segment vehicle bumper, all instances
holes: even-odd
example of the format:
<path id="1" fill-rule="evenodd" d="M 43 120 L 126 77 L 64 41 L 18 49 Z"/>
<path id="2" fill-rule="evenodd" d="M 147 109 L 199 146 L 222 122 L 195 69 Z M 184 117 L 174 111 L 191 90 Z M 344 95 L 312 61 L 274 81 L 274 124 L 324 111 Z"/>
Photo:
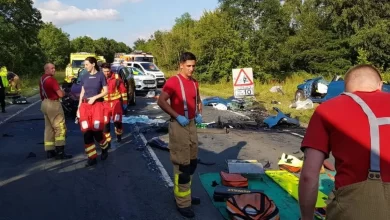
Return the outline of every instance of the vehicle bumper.
<path id="1" fill-rule="evenodd" d="M 156 90 L 157 87 L 155 83 L 154 85 L 150 86 L 142 85 L 136 85 L 136 91 L 139 92 L 145 92 L 152 91 Z"/>
<path id="2" fill-rule="evenodd" d="M 156 78 L 157 86 L 163 86 L 165 84 L 166 80 L 165 78 Z"/>

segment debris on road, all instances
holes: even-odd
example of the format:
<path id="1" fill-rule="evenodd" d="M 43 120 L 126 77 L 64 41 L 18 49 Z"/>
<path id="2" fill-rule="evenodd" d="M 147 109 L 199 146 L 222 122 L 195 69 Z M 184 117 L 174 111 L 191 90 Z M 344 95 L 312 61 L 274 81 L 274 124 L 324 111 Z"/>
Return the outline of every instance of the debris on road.
<path id="1" fill-rule="evenodd" d="M 293 108 L 297 109 L 295 110 L 299 110 L 304 109 L 302 110 L 310 109 L 314 108 L 314 104 L 311 99 L 307 99 L 303 101 L 301 101 L 299 100 L 293 103 L 288 107 Z"/>
<path id="2" fill-rule="evenodd" d="M 275 86 L 271 87 L 269 91 L 273 93 L 277 93 L 278 92 L 284 95 L 284 93 L 282 89 L 282 86 Z"/>
<path id="3" fill-rule="evenodd" d="M 233 96 L 227 99 L 226 99 L 219 97 L 214 97 L 204 98 L 202 102 L 204 106 L 212 106 L 217 109 L 220 110 L 244 111 L 259 110 L 265 110 L 265 107 L 262 105 L 257 101 L 256 101 L 254 97 L 248 98 L 237 99 Z"/>
<path id="4" fill-rule="evenodd" d="M 287 124 L 291 125 L 300 126 L 299 120 L 289 117 L 289 115 L 285 114 L 279 109 L 277 107 L 273 107 L 273 108 L 277 113 L 277 115 L 275 116 L 270 116 L 266 118 L 265 118 L 263 122 L 267 125 L 268 125 L 268 128 L 271 128 L 277 125 L 283 124 Z"/>
<path id="5" fill-rule="evenodd" d="M 138 116 L 123 116 L 122 121 L 122 123 L 129 124 L 143 123 L 144 124 L 154 124 L 165 123 L 166 121 L 162 119 L 151 119 L 147 116 L 145 115 L 142 115 Z"/>
<path id="6" fill-rule="evenodd" d="M 228 107 L 225 105 L 221 103 L 217 103 L 219 104 L 213 104 L 213 108 L 214 108 L 218 110 L 228 110 Z"/>
<path id="7" fill-rule="evenodd" d="M 169 148 L 168 143 L 165 142 L 158 137 L 155 137 L 151 138 L 151 139 L 147 141 L 147 144 L 152 147 L 164 150 L 169 151 Z"/>
<path id="8" fill-rule="evenodd" d="M 264 174 L 264 169 L 263 165 L 256 160 L 245 160 L 235 159 L 234 159 L 227 160 L 227 161 L 229 173 L 256 174 Z"/>
<path id="9" fill-rule="evenodd" d="M 35 159 L 36 155 L 36 154 L 32 152 L 29 152 L 29 153 L 26 158 L 33 158 L 34 157 Z"/>
<path id="10" fill-rule="evenodd" d="M 14 135 L 10 135 L 6 133 L 1 136 L 3 137 L 14 137 Z"/>

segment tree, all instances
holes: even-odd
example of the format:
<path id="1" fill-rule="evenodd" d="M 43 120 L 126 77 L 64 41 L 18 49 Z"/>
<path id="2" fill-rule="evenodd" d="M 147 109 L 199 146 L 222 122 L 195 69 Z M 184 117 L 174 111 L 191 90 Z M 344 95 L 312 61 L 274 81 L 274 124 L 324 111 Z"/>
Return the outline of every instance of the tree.
<path id="1" fill-rule="evenodd" d="M 38 34 L 38 39 L 40 40 L 40 44 L 44 53 L 46 57 L 46 62 L 53 62 L 59 69 L 64 69 L 69 61 L 69 54 L 71 50 L 70 44 L 69 35 L 58 28 L 51 23 L 45 23 Z"/>

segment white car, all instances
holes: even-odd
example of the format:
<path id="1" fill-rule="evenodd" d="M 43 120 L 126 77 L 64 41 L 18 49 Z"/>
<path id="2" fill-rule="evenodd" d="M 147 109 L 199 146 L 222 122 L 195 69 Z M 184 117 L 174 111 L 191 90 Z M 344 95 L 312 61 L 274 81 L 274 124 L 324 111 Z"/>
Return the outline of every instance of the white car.
<path id="1" fill-rule="evenodd" d="M 137 68 L 143 72 L 147 75 L 149 75 L 155 78 L 157 82 L 157 86 L 162 86 L 165 84 L 166 80 L 164 73 L 153 63 L 151 62 L 127 62 L 127 66 Z"/>
<path id="2" fill-rule="evenodd" d="M 135 83 L 136 92 L 144 92 L 155 91 L 157 87 L 157 82 L 155 78 L 153 76 L 147 75 L 141 70 L 135 67 L 131 67 L 127 66 L 128 69 L 133 76 Z"/>

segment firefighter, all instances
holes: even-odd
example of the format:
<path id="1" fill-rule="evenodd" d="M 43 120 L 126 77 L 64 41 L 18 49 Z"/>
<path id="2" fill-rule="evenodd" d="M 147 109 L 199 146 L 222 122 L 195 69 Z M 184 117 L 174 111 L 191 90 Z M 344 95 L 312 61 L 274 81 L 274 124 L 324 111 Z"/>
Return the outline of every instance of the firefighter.
<path id="1" fill-rule="evenodd" d="M 80 82 L 82 87 L 80 95 L 79 106 L 77 112 L 77 116 L 79 120 L 80 127 L 83 134 L 85 151 L 88 157 L 86 167 L 92 166 L 97 164 L 97 153 L 95 145 L 95 141 L 98 142 L 102 150 L 101 156 L 101 160 L 107 159 L 108 155 L 108 143 L 103 133 L 104 123 L 104 113 L 103 98 L 107 93 L 107 83 L 104 75 L 99 69 L 96 58 L 92 57 L 87 57 L 84 62 L 85 68 L 88 72 L 83 75 Z"/>
<path id="2" fill-rule="evenodd" d="M 9 71 L 8 70 L 7 76 L 8 82 L 9 80 L 10 89 L 10 93 L 14 94 L 16 93 L 20 93 L 21 90 L 20 85 L 20 79 L 18 75 L 13 72 Z"/>
<path id="3" fill-rule="evenodd" d="M 1 74 L 0 77 L 0 101 L 1 109 L 2 113 L 6 113 L 5 108 L 5 88 L 2 78 Z"/>
<path id="4" fill-rule="evenodd" d="M 72 158 L 72 155 L 69 155 L 64 152 L 66 130 L 65 119 L 63 110 L 59 99 L 63 97 L 64 93 L 61 89 L 57 81 L 54 77 L 55 73 L 55 65 L 49 63 L 44 66 L 44 73 L 40 79 L 39 85 L 40 91 L 40 96 L 42 101 L 41 106 L 41 110 L 44 115 L 45 124 L 44 139 L 44 147 L 47 154 L 47 158 L 66 159 Z"/>
<path id="5" fill-rule="evenodd" d="M 104 129 L 104 133 L 108 143 L 108 148 L 112 147 L 111 146 L 111 136 L 110 131 L 111 119 L 113 120 L 115 129 L 115 133 L 117 138 L 117 142 L 121 142 L 123 132 L 122 119 L 123 112 L 122 108 L 125 109 L 127 108 L 127 91 L 122 80 L 123 79 L 118 78 L 116 74 L 111 73 L 111 65 L 108 63 L 102 63 L 102 69 L 104 74 L 107 80 L 108 94 L 104 98 L 104 125 L 105 123 Z"/>
<path id="6" fill-rule="evenodd" d="M 299 189 L 299 201 L 302 220 L 312 220 L 314 216 L 315 205 L 318 193 L 318 183 L 320 171 L 325 159 L 329 158 L 331 153 L 334 158 L 336 171 L 335 182 L 333 191 L 329 193 L 326 210 L 326 219 L 333 220 L 345 220 L 390 219 L 390 140 L 386 137 L 390 132 L 390 103 L 384 100 L 390 100 L 390 94 L 381 90 L 383 85 L 380 73 L 374 66 L 363 64 L 351 68 L 346 74 L 344 80 L 345 92 L 338 96 L 318 106 L 313 114 L 300 148 L 304 153 L 304 162 L 300 176 Z"/>
<path id="7" fill-rule="evenodd" d="M 174 176 L 174 195 L 177 208 L 181 215 L 190 218 L 195 216 L 191 206 L 193 204 L 200 204 L 199 198 L 191 197 L 191 186 L 192 178 L 197 166 L 198 144 L 197 129 L 196 124 L 202 123 L 202 106 L 199 93 L 198 82 L 192 77 L 196 63 L 196 59 L 195 55 L 189 52 L 184 52 L 180 58 L 180 73 L 175 76 L 168 79 L 162 90 L 158 100 L 158 104 L 165 112 L 171 116 L 169 127 L 169 140 L 170 158 L 173 164 Z M 169 98 L 170 104 L 167 102 Z"/>

